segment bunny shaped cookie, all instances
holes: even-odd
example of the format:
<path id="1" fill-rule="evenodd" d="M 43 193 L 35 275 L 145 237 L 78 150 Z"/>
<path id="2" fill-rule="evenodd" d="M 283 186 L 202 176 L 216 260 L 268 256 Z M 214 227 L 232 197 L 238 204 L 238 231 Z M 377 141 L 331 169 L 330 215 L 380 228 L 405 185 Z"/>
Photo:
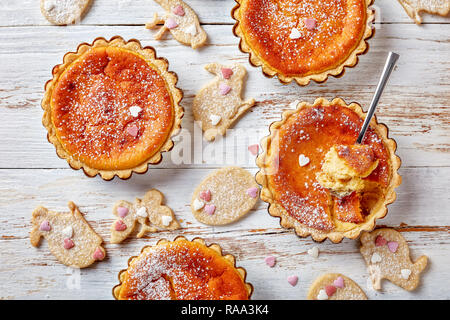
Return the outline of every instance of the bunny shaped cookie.
<path id="1" fill-rule="evenodd" d="M 364 233 L 361 237 L 361 244 L 360 251 L 366 262 L 372 282 L 373 287 L 376 291 L 381 289 L 381 280 L 385 278 L 408 291 L 414 290 L 419 284 L 421 272 L 425 269 L 428 259 L 426 256 L 421 256 L 416 262 L 412 262 L 407 242 L 400 233 L 393 229 L 387 228 L 382 228 L 368 233 Z"/>
<path id="2" fill-rule="evenodd" d="M 163 200 L 163 194 L 154 188 L 146 193 L 142 199 L 137 198 L 134 204 L 121 200 L 116 203 L 113 209 L 113 214 L 118 217 L 111 227 L 111 243 L 119 243 L 121 242 L 131 235 L 137 224 L 140 224 L 140 230 L 136 237 L 140 238 L 149 232 L 154 232 L 158 230 L 156 227 L 163 229 L 174 230 L 180 228 L 179 224 L 170 208 L 162 204 Z"/>
<path id="3" fill-rule="evenodd" d="M 251 99 L 244 101 L 241 97 L 246 70 L 242 65 L 236 63 L 231 66 L 227 66 L 216 63 L 212 63 L 205 66 L 206 70 L 216 75 L 215 79 L 200 90 L 195 97 L 193 104 L 193 112 L 195 121 L 200 122 L 205 138 L 210 141 L 215 139 L 216 135 L 224 135 L 226 131 L 241 115 L 255 104 L 255 100 Z"/>
<path id="4" fill-rule="evenodd" d="M 154 29 L 158 24 L 165 23 L 156 34 L 154 38 L 159 41 L 168 29 L 175 39 L 181 43 L 186 45 L 190 45 L 193 49 L 200 47 L 206 42 L 207 36 L 205 32 L 201 27 L 196 13 L 187 4 L 180 0 L 154 0 L 165 9 L 166 13 L 161 17 L 156 13 L 155 13 L 152 21 L 146 24 L 146 29 Z"/>
<path id="5" fill-rule="evenodd" d="M 69 202 L 69 206 L 70 212 L 66 213 L 54 212 L 40 206 L 33 211 L 32 216 L 32 229 L 30 235 L 31 244 L 36 247 L 39 245 L 42 236 L 46 239 L 51 252 L 60 262 L 68 266 L 82 268 L 86 267 L 98 260 L 103 260 L 105 256 L 105 250 L 101 245 L 103 241 L 101 237 L 91 228 L 77 207 L 73 202 Z"/>

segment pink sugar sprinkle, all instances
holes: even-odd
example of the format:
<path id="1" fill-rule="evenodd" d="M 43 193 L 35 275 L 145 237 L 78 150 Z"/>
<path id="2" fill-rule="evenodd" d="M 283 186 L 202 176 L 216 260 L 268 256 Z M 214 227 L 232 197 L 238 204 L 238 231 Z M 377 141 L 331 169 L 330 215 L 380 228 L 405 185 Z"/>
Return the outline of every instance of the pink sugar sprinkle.
<path id="1" fill-rule="evenodd" d="M 259 151 L 259 145 L 257 144 L 252 145 L 248 146 L 248 149 L 252 155 L 257 155 Z"/>
<path id="2" fill-rule="evenodd" d="M 117 214 L 118 212 L 119 217 L 124 218 L 128 213 L 129 211 L 130 210 L 126 207 L 119 206 L 117 209 Z"/>
<path id="3" fill-rule="evenodd" d="M 224 79 L 229 79 L 233 73 L 232 69 L 230 68 L 221 68 L 221 72 L 223 76 Z"/>
<path id="4" fill-rule="evenodd" d="M 345 284 L 344 283 L 344 279 L 341 277 L 337 277 L 339 278 L 335 279 L 333 283 L 335 287 L 340 288 L 344 288 Z"/>
<path id="5" fill-rule="evenodd" d="M 213 215 L 216 209 L 216 206 L 211 204 L 206 204 L 204 208 L 204 211 L 209 215 Z"/>
<path id="6" fill-rule="evenodd" d="M 127 230 L 127 226 L 122 220 L 118 220 L 115 224 L 115 230 L 118 231 L 124 231 L 126 228 Z"/>
<path id="7" fill-rule="evenodd" d="M 65 238 L 64 241 L 64 248 L 68 250 L 74 247 L 75 244 L 74 244 L 73 240 L 69 238 Z"/>
<path id="8" fill-rule="evenodd" d="M 272 266 L 273 268 L 276 262 L 276 258 L 273 256 L 267 256 L 265 259 L 265 263 L 270 267 L 272 268 Z"/>
<path id="9" fill-rule="evenodd" d="M 200 198 L 201 199 L 208 202 L 209 201 L 211 200 L 211 191 L 209 190 L 205 190 L 201 191 L 199 196 Z"/>
<path id="10" fill-rule="evenodd" d="M 98 247 L 97 247 L 93 255 L 93 258 L 96 260 L 103 260 L 105 256 L 104 252 Z"/>
<path id="11" fill-rule="evenodd" d="M 293 286 L 295 286 L 297 284 L 298 280 L 298 276 L 292 275 L 287 278 L 288 283 L 292 285 Z"/>
<path id="12" fill-rule="evenodd" d="M 184 8 L 180 5 L 175 6 L 172 10 L 172 13 L 179 16 L 184 16 L 185 14 Z"/>
<path id="13" fill-rule="evenodd" d="M 248 189 L 247 189 L 246 193 L 252 198 L 256 198 L 258 193 L 258 188 L 256 187 L 252 187 Z"/>
<path id="14" fill-rule="evenodd" d="M 328 297 L 331 297 L 336 291 L 336 287 L 335 287 L 331 285 L 326 285 L 325 287 L 326 295 L 327 293 Z"/>
<path id="15" fill-rule="evenodd" d="M 398 242 L 394 241 L 390 241 L 392 242 L 388 242 L 387 245 L 389 249 L 392 253 L 395 253 L 397 250 L 399 245 Z"/>
<path id="16" fill-rule="evenodd" d="M 39 230 L 44 231 L 50 231 L 51 229 L 51 228 L 50 224 L 48 220 L 44 220 L 41 224 Z"/>
<path id="17" fill-rule="evenodd" d="M 383 236 L 379 235 L 378 235 L 375 240 L 375 244 L 377 247 L 386 245 L 387 241 Z"/>
<path id="18" fill-rule="evenodd" d="M 316 25 L 316 21 L 315 19 L 307 18 L 304 20 L 305 26 L 308 30 L 312 30 L 315 29 Z"/>
<path id="19" fill-rule="evenodd" d="M 139 129 L 138 129 L 136 125 L 128 126 L 126 130 L 128 134 L 134 137 L 136 137 L 138 134 Z"/>
<path id="20" fill-rule="evenodd" d="M 168 18 L 165 23 L 165 26 L 169 29 L 173 29 L 177 27 L 178 25 L 179 24 L 175 21 L 176 20 L 172 18 Z"/>
<path id="21" fill-rule="evenodd" d="M 221 95 L 225 95 L 229 93 L 231 91 L 231 87 L 224 83 L 220 83 L 219 88 L 219 89 Z"/>

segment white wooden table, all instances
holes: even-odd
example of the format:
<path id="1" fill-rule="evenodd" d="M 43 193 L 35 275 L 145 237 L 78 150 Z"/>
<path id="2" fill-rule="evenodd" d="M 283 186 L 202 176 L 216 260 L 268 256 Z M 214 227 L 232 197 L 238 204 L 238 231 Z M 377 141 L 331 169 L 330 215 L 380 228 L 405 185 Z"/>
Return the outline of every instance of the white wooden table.
<path id="1" fill-rule="evenodd" d="M 346 71 L 342 79 L 331 78 L 325 83 L 300 87 L 295 84 L 282 85 L 275 79 L 265 78 L 259 69 L 249 66 L 248 57 L 237 50 L 238 39 L 233 36 L 230 12 L 235 2 L 231 0 L 191 0 L 187 1 L 197 12 L 209 37 L 209 44 L 198 52 L 181 45 L 169 36 L 163 41 L 153 41 L 154 31 L 145 30 L 144 25 L 160 7 L 152 0 L 95 0 L 91 9 L 79 25 L 64 27 L 50 26 L 41 15 L 38 0 L 1 0 L 0 8 L 0 299 L 112 299 L 111 288 L 117 283 L 117 272 L 125 267 L 129 257 L 137 254 L 144 245 L 154 244 L 161 237 L 172 239 L 177 235 L 184 235 L 190 239 L 199 236 L 210 242 L 217 242 L 227 251 L 237 256 L 239 265 L 247 269 L 249 282 L 254 284 L 254 299 L 304 299 L 311 282 L 323 272 L 340 272 L 354 279 L 372 299 L 450 299 L 450 182 L 450 19 L 425 14 L 423 26 L 415 25 L 395 0 L 375 0 L 378 11 L 375 36 L 371 39 L 369 52 L 361 57 L 357 67 Z M 238 164 L 256 173 L 254 159 L 246 148 L 268 134 L 268 127 L 294 99 L 311 101 L 320 96 L 328 98 L 343 97 L 347 102 L 358 101 L 366 109 L 369 103 L 387 54 L 391 50 L 397 52 L 401 57 L 381 100 L 377 114 L 379 120 L 389 126 L 391 136 L 398 142 L 398 154 L 403 162 L 400 172 L 403 178 L 396 202 L 390 206 L 388 216 L 377 224 L 395 227 L 408 241 L 414 259 L 423 254 L 428 255 L 430 262 L 418 289 L 411 294 L 385 280 L 382 292 L 374 292 L 367 283 L 368 274 L 356 240 L 345 240 L 339 244 L 328 242 L 316 244 L 309 238 L 301 239 L 292 231 L 280 228 L 278 220 L 268 215 L 266 203 L 260 201 L 252 212 L 239 222 L 223 227 L 211 227 L 198 223 L 191 214 L 189 204 L 194 187 L 212 170 L 227 164 Z M 179 75 L 179 86 L 185 92 L 183 127 L 193 133 L 194 129 L 191 104 L 197 90 L 213 78 L 202 67 L 207 62 L 243 63 L 249 71 L 245 97 L 257 99 L 257 105 L 238 122 L 235 128 L 255 132 L 252 138 L 237 138 L 233 146 L 232 136 L 225 137 L 223 148 L 217 143 L 204 143 L 203 148 L 215 148 L 219 160 L 213 163 L 174 164 L 169 154 L 165 154 L 163 163 L 143 175 L 135 175 L 129 180 L 103 181 L 100 177 L 88 178 L 82 172 L 70 169 L 65 161 L 58 158 L 53 146 L 46 141 L 46 131 L 41 124 L 42 111 L 40 104 L 45 82 L 50 79 L 52 66 L 59 64 L 67 51 L 74 51 L 80 42 L 90 42 L 98 36 L 109 38 L 115 35 L 139 39 L 143 44 L 155 47 L 159 55 L 169 59 L 170 69 Z M 59 263 L 49 252 L 45 240 L 40 248 L 31 247 L 29 239 L 31 211 L 39 205 L 66 212 L 69 199 L 77 203 L 91 225 L 105 240 L 107 259 L 79 273 Z M 112 205 L 119 199 L 133 200 L 152 187 L 165 193 L 167 203 L 181 221 L 182 229 L 175 232 L 159 232 L 142 239 L 130 239 L 119 245 L 109 245 L 109 229 L 113 220 Z M 235 163 L 224 160 L 233 151 L 246 153 L 246 160 Z M 272 269 L 265 265 L 264 258 L 268 255 L 277 256 L 277 266 Z M 316 245 L 321 251 L 318 259 L 311 258 L 305 251 Z M 293 288 L 285 278 L 294 274 L 299 276 L 299 283 Z"/>

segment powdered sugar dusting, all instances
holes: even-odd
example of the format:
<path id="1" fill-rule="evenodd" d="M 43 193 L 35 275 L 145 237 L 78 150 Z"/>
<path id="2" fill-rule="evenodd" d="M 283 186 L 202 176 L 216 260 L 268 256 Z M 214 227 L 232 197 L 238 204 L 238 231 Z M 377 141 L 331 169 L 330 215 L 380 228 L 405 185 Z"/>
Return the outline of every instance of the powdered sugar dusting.
<path id="1" fill-rule="evenodd" d="M 314 71 L 319 72 L 334 67 L 334 64 L 345 60 L 362 37 L 362 31 L 365 27 L 366 6 L 364 0 L 335 0 L 319 1 L 313 0 L 291 1 L 261 0 L 251 0 L 244 3 L 241 7 L 241 27 L 249 34 L 246 38 L 252 48 L 257 51 L 259 55 L 273 67 L 281 71 L 285 74 L 306 74 Z M 304 22 L 315 20 L 314 28 Z M 291 34 L 294 27 L 298 31 L 293 38 Z"/>
<path id="2" fill-rule="evenodd" d="M 247 294 L 243 282 L 235 270 L 225 261 L 203 245 L 191 243 L 184 241 L 153 247 L 144 252 L 139 258 L 132 263 L 128 270 L 129 278 L 125 284 L 127 298 L 140 300 L 145 299 L 153 300 L 168 299 L 185 299 L 189 300 L 206 299 L 247 299 Z"/>
<path id="3" fill-rule="evenodd" d="M 62 75 L 53 92 L 52 99 L 52 116 L 59 136 L 65 148 L 76 158 L 92 164 L 101 161 L 114 168 L 117 164 L 111 163 L 115 160 L 129 161 L 131 152 L 146 148 L 148 153 L 154 152 L 154 147 L 158 147 L 165 138 L 172 125 L 172 104 L 169 93 L 166 88 L 164 79 L 141 58 L 124 50 L 111 50 L 103 48 L 95 48 L 88 52 L 74 65 Z M 138 107 L 142 110 L 136 116 L 129 113 L 131 107 Z M 128 128 L 135 128 L 136 135 L 127 134 Z M 139 156 L 140 152 L 134 152 Z"/>
<path id="4" fill-rule="evenodd" d="M 290 118 L 279 131 L 279 170 L 270 178 L 271 184 L 277 190 L 276 199 L 286 210 L 290 215 L 301 223 L 313 228 L 321 230 L 333 230 L 335 226 L 332 216 L 332 206 L 328 203 L 334 196 L 330 194 L 329 190 L 322 187 L 316 179 L 316 173 L 321 170 L 325 153 L 335 144 L 354 145 L 363 121 L 355 112 L 348 108 L 335 105 L 330 106 L 320 106 L 305 108 Z M 388 184 L 390 177 L 390 167 L 388 163 L 388 152 L 381 139 L 373 129 L 369 127 L 368 134 L 362 143 L 370 145 L 376 157 L 379 161 L 379 166 L 366 178 L 384 186 Z M 306 166 L 299 166 L 298 154 L 307 154 L 311 162 Z"/>

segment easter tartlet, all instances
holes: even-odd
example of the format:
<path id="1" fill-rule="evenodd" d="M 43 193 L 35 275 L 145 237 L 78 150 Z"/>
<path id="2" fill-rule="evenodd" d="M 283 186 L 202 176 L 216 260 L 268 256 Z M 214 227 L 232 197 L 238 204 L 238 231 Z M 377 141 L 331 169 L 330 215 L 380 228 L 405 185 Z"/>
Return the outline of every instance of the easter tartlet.
<path id="1" fill-rule="evenodd" d="M 360 106 L 355 103 L 348 105 L 341 99 L 335 99 L 330 102 L 320 97 L 312 105 L 304 102 L 298 104 L 297 109 L 284 112 L 281 121 L 273 123 L 270 127 L 271 134 L 262 141 L 263 152 L 257 157 L 257 164 L 260 169 L 255 180 L 263 187 L 260 196 L 262 200 L 269 203 L 269 213 L 281 219 L 280 224 L 286 228 L 294 228 L 297 234 L 302 237 L 311 235 L 314 240 L 321 241 L 328 238 L 334 242 L 340 242 L 344 237 L 354 239 L 363 231 L 369 231 L 374 228 L 376 219 L 383 218 L 387 213 L 387 206 L 397 198 L 394 189 L 400 185 L 401 179 L 397 172 L 400 166 L 400 159 L 395 155 L 396 147 L 395 141 L 389 138 L 386 126 L 377 122 L 375 116 L 372 120 L 361 145 L 355 144 L 365 116 Z"/>
<path id="2" fill-rule="evenodd" d="M 154 49 L 150 47 L 142 48 L 137 40 L 126 41 L 119 37 L 115 37 L 108 41 L 100 37 L 91 44 L 82 43 L 75 52 L 70 52 L 64 56 L 63 64 L 56 66 L 53 70 L 53 79 L 46 83 L 42 106 L 44 110 L 43 123 L 48 132 L 48 140 L 55 146 L 58 156 L 66 160 L 73 169 L 83 169 L 88 176 L 100 175 L 104 180 L 110 180 L 116 175 L 123 179 L 129 178 L 133 172 L 143 173 L 147 171 L 149 164 L 158 164 L 162 158 L 161 153 L 170 150 L 173 145 L 171 138 L 180 128 L 183 109 L 179 104 L 183 95 L 181 90 L 176 87 L 177 77 L 173 72 L 169 72 L 167 59 L 157 57 Z"/>
<path id="3" fill-rule="evenodd" d="M 312 80 L 319 82 L 325 81 L 329 75 L 338 76 L 344 73 L 344 67 L 354 67 L 358 61 L 357 55 L 364 53 L 368 47 L 366 40 L 372 36 L 373 32 L 371 25 L 374 18 L 374 11 L 368 8 L 374 0 L 335 0 L 331 1 L 297 0 L 278 1 L 274 0 L 235 0 L 237 4 L 231 13 L 236 22 L 233 30 L 235 35 L 241 39 L 239 46 L 242 52 L 249 54 L 250 63 L 255 66 L 261 66 L 264 74 L 270 77 L 277 76 L 281 82 L 288 83 L 294 80 L 300 85 L 306 85 Z"/>
<path id="4" fill-rule="evenodd" d="M 119 277 L 120 284 L 113 288 L 113 296 L 119 300 L 249 300 L 253 291 L 252 285 L 245 282 L 246 272 L 243 268 L 235 266 L 235 258 L 231 255 L 223 255 L 220 246 L 216 244 L 207 246 L 204 240 L 197 238 L 191 241 L 183 237 L 178 237 L 173 241 L 161 240 L 154 246 L 148 246 L 143 248 L 139 256 L 130 258 L 127 269 L 120 272 Z"/>

